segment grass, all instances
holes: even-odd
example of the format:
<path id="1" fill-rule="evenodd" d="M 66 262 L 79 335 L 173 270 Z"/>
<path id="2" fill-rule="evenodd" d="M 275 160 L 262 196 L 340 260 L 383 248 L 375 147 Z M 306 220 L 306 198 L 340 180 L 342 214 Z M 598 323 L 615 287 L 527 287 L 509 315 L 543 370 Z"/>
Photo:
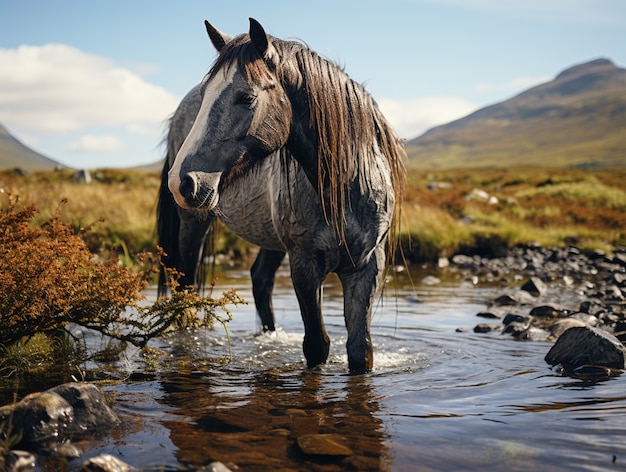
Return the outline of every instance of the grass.
<path id="1" fill-rule="evenodd" d="M 404 247 L 407 252 L 408 239 L 412 241 L 408 250 L 409 260 L 433 259 L 460 251 L 497 254 L 515 245 L 537 243 L 546 246 L 578 245 L 583 249 L 608 249 L 626 244 L 626 185 L 624 181 L 626 169 L 600 170 L 577 170 L 534 168 L 522 169 L 509 169 L 450 170 L 434 171 L 410 171 L 404 207 Z M 479 191 L 484 191 L 492 200 L 487 202 Z"/>
<path id="2" fill-rule="evenodd" d="M 518 244 L 538 243 L 545 246 L 577 245 L 584 249 L 605 249 L 626 245 L 626 169 L 601 170 L 530 168 L 476 169 L 428 171 L 413 170 L 409 172 L 403 209 L 401 242 L 408 261 L 426 261 L 453 254 L 460 251 L 496 254 Z M 86 228 L 82 236 L 90 250 L 105 257 L 112 249 L 129 260 L 140 251 L 154 251 L 156 243 L 155 213 L 159 179 L 157 174 L 109 170 L 101 170 L 93 174 L 94 182 L 87 184 L 74 181 L 70 172 L 50 172 L 21 176 L 8 172 L 0 174 L 0 209 L 7 203 L 6 195 L 10 193 L 26 204 L 33 204 L 41 210 L 36 219 L 44 221 L 56 213 L 63 198 L 68 200 L 61 207 L 61 216 L 76 229 Z M 217 236 L 216 251 L 245 254 L 253 248 L 223 228 Z M 498 201 L 484 201 L 476 190 L 484 191 Z"/>

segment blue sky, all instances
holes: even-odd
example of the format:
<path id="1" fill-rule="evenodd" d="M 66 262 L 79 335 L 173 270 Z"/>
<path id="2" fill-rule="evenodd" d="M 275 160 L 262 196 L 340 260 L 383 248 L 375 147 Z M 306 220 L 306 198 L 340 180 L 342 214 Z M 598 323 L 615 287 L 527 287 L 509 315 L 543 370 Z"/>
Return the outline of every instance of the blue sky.
<path id="1" fill-rule="evenodd" d="M 184 94 L 202 78 L 216 57 L 202 24 L 205 18 L 231 36 L 247 31 L 249 16 L 261 22 L 269 34 L 287 39 L 301 39 L 317 52 L 341 64 L 356 81 L 364 83 L 402 137 L 412 139 L 433 126 L 455 120 L 479 108 L 500 101 L 550 79 L 569 66 L 600 57 L 608 58 L 621 67 L 626 67 L 626 0 L 477 0 L 293 1 L 172 1 L 0 0 L 0 123 L 33 149 L 74 168 L 121 167 L 154 162 L 161 158 L 165 121 Z"/>

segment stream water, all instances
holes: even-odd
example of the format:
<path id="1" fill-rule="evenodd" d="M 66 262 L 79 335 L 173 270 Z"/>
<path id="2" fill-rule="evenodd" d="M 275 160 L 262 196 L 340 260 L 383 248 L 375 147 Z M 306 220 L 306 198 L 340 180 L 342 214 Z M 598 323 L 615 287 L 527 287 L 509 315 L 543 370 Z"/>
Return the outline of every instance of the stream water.
<path id="1" fill-rule="evenodd" d="M 372 334 L 375 347 L 375 370 L 367 375 L 347 376 L 346 338 L 338 281 L 330 279 L 324 289 L 325 322 L 332 341 L 329 363 L 318 369 L 306 370 L 301 348 L 303 332 L 297 304 L 286 270 L 279 271 L 274 300 L 279 331 L 273 336 L 259 334 L 247 271 L 231 270 L 221 275 L 216 291 L 234 288 L 251 304 L 235 307 L 229 327 L 232 361 L 218 364 L 214 358 L 229 355 L 229 342 L 225 331 L 218 325 L 214 331 L 180 334 L 156 345 L 168 354 L 153 375 L 133 376 L 130 380 L 104 387 L 123 423 L 113 433 L 90 445 L 86 457 L 107 452 L 142 470 L 194 470 L 218 460 L 234 470 L 487 470 L 626 470 L 626 386 L 624 376 L 594 381 L 565 377 L 550 369 L 543 359 L 552 344 L 522 341 L 501 334 L 475 334 L 472 329 L 489 300 L 502 293 L 502 285 L 480 286 L 456 278 L 432 285 L 420 283 L 424 274 L 413 274 L 414 287 L 404 273 L 399 274 L 397 286 L 389 285 L 372 318 Z M 352 451 L 338 456 L 304 454 L 297 444 L 298 438 L 308 435 L 324 435 Z"/>

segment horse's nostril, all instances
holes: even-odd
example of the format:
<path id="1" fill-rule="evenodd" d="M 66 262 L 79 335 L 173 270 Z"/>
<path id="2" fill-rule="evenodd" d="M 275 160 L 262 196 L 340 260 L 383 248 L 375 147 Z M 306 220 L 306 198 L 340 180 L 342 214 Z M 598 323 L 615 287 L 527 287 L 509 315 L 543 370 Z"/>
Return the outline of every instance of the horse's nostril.
<path id="1" fill-rule="evenodd" d="M 197 192 L 197 185 L 196 181 L 193 176 L 187 174 L 182 178 L 180 185 L 179 190 L 181 194 L 188 202 L 192 200 L 195 196 Z"/>

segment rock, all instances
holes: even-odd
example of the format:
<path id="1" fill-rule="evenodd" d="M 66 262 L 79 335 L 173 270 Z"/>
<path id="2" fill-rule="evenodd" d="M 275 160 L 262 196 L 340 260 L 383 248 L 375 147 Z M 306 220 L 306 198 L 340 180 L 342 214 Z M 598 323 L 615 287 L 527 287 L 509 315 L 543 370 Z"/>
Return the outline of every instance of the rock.
<path id="1" fill-rule="evenodd" d="M 476 333 L 487 333 L 493 331 L 495 331 L 500 329 L 500 325 L 494 325 L 485 323 L 481 323 L 475 326 L 473 331 Z"/>
<path id="2" fill-rule="evenodd" d="M 476 268 L 476 263 L 473 257 L 461 254 L 457 254 L 452 257 L 452 263 L 457 266 L 461 268 Z"/>
<path id="3" fill-rule="evenodd" d="M 10 429 L 21 436 L 21 443 L 44 448 L 54 443 L 77 436 L 82 436 L 98 433 L 119 423 L 119 419 L 106 403 L 102 390 L 92 384 L 86 383 L 73 383 L 61 385 L 43 392 L 35 393 L 27 396 L 17 403 L 0 407 L 0 423 L 10 423 Z"/>
<path id="4" fill-rule="evenodd" d="M 517 314 L 513 313 L 507 313 L 507 314 L 502 321 L 504 325 L 507 325 L 514 322 L 523 324 L 527 325 L 531 322 L 531 317 L 524 315 Z"/>
<path id="5" fill-rule="evenodd" d="M 492 303 L 496 306 L 511 306 L 516 305 L 519 303 L 517 299 L 511 295 L 507 294 L 497 297 Z"/>
<path id="6" fill-rule="evenodd" d="M 11 450 L 5 457 L 5 461 L 4 468 L 1 470 L 8 472 L 29 472 L 35 470 L 36 462 L 35 457 L 31 452 L 16 450 Z"/>
<path id="7" fill-rule="evenodd" d="M 619 369 L 625 369 L 626 348 L 616 337 L 597 328 L 585 326 L 586 327 L 573 327 L 565 331 L 557 340 L 545 357 L 545 361 L 552 366 L 560 365 L 568 372 L 586 365 L 594 365 Z"/>
<path id="8" fill-rule="evenodd" d="M 536 302 L 535 297 L 531 296 L 528 292 L 520 290 L 512 294 L 505 294 L 498 297 L 493 301 L 493 305 L 498 306 L 512 306 L 522 304 L 532 303 Z"/>
<path id="9" fill-rule="evenodd" d="M 531 276 L 526 283 L 524 283 L 520 289 L 529 293 L 535 297 L 538 297 L 546 293 L 547 288 L 545 284 L 539 277 Z"/>
<path id="10" fill-rule="evenodd" d="M 438 277 L 430 275 L 429 275 L 422 278 L 422 284 L 427 285 L 436 285 L 441 283 L 441 281 Z"/>
<path id="11" fill-rule="evenodd" d="M 81 472 L 130 472 L 136 469 L 117 458 L 109 454 L 101 454 L 97 456 L 89 459 L 82 464 L 79 470 Z"/>
<path id="12" fill-rule="evenodd" d="M 576 327 L 585 327 L 586 325 L 583 321 L 573 318 L 566 318 L 556 321 L 550 328 L 550 333 L 553 338 L 556 339 L 562 335 L 566 331 L 571 328 Z"/>
<path id="13" fill-rule="evenodd" d="M 529 326 L 527 323 L 519 322 L 511 322 L 505 326 L 502 332 L 504 334 L 510 334 L 514 337 L 522 339 L 527 339 L 527 333 Z"/>
<path id="14" fill-rule="evenodd" d="M 445 268 L 449 266 L 450 264 L 449 259 L 446 257 L 439 257 L 438 260 L 437 264 L 438 268 Z"/>
<path id="15" fill-rule="evenodd" d="M 297 442 L 299 447 L 305 454 L 314 455 L 339 456 L 349 456 L 353 454 L 353 451 L 349 448 L 341 443 L 342 438 L 339 436 L 331 434 L 309 434 L 298 437 Z"/>
<path id="16" fill-rule="evenodd" d="M 233 472 L 228 467 L 221 462 L 216 461 L 209 464 L 201 469 L 200 468 L 201 472 Z"/>
<path id="17" fill-rule="evenodd" d="M 530 310 L 530 314 L 532 317 L 545 318 L 558 318 L 567 316 L 569 313 L 567 310 L 549 305 L 540 305 L 542 306 L 537 306 Z"/>
<path id="18" fill-rule="evenodd" d="M 73 408 L 75 428 L 78 433 L 85 431 L 96 432 L 103 428 L 110 428 L 116 425 L 120 422 L 119 418 L 107 404 L 102 390 L 94 384 L 86 383 L 68 383 L 57 386 L 51 390 L 65 399 Z"/>

